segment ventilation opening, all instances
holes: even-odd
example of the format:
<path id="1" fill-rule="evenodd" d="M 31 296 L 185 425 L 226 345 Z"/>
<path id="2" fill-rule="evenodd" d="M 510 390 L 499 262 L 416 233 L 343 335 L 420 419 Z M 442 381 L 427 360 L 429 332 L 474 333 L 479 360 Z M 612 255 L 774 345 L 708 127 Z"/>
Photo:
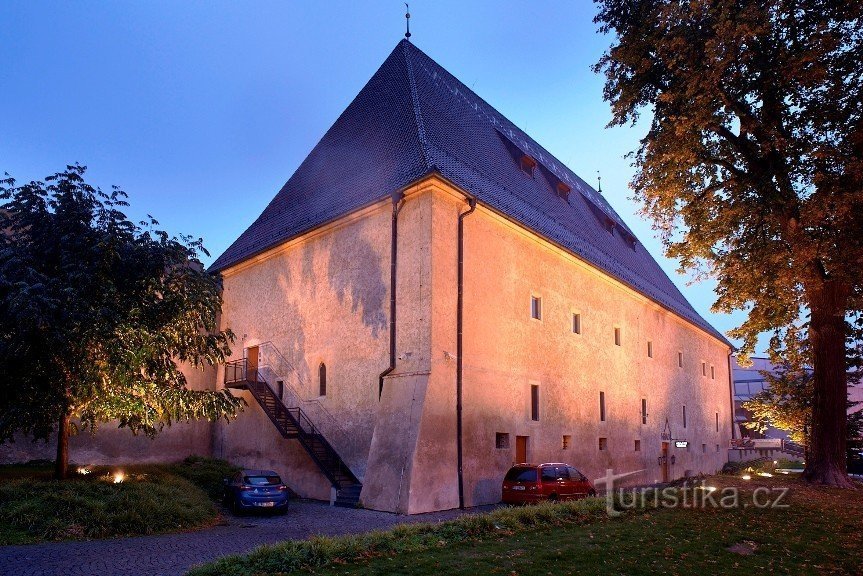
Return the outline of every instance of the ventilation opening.
<path id="1" fill-rule="evenodd" d="M 520 159 L 519 162 L 520 169 L 528 175 L 533 176 L 534 170 L 537 166 L 537 162 L 530 156 L 526 154 L 523 154 Z"/>
<path id="2" fill-rule="evenodd" d="M 497 449 L 508 449 L 510 446 L 509 437 L 509 433 L 496 433 L 495 441 Z"/>
<path id="3" fill-rule="evenodd" d="M 564 200 L 568 200 L 571 191 L 571 187 L 563 182 L 557 182 L 556 189 L 558 196 L 564 199 Z"/>

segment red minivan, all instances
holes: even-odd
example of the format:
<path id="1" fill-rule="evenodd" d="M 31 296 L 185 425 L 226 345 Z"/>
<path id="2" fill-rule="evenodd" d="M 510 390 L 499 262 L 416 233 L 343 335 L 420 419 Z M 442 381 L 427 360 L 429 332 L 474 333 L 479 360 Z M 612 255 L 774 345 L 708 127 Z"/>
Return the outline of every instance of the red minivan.
<path id="1" fill-rule="evenodd" d="M 596 495 L 596 491 L 588 479 L 575 468 L 565 463 L 547 463 L 539 465 L 519 464 L 512 467 L 505 476 L 502 489 L 502 501 L 506 504 L 523 504 L 539 502 L 545 500 L 572 500 Z"/>

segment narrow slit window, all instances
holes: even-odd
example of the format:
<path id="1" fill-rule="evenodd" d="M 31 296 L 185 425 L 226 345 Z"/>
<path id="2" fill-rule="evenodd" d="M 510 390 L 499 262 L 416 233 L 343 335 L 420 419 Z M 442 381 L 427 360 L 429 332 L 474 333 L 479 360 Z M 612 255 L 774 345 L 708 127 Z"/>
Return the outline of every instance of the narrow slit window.
<path id="1" fill-rule="evenodd" d="M 717 433 L 719 430 L 719 414 L 717 411 L 715 414 L 715 427 Z"/>
<path id="2" fill-rule="evenodd" d="M 707 367 L 706 362 L 702 362 L 702 375 L 706 377 L 707 373 Z"/>
<path id="3" fill-rule="evenodd" d="M 647 355 L 649 358 L 653 358 L 653 345 L 652 341 L 648 341 L 647 344 Z"/>
<path id="4" fill-rule="evenodd" d="M 712 364 L 710 368 L 711 375 L 711 379 L 715 379 L 715 368 Z"/>
<path id="5" fill-rule="evenodd" d="M 686 408 L 685 404 L 682 408 L 682 414 L 683 420 L 682 425 L 683 423 L 683 428 L 686 428 L 687 426 Z"/>
<path id="6" fill-rule="evenodd" d="M 534 422 L 539 420 L 539 385 L 531 385 L 531 418 Z"/>
<path id="7" fill-rule="evenodd" d="M 615 345 L 620 346 L 621 346 L 621 330 L 619 327 L 615 327 L 614 330 L 614 341 Z"/>
<path id="8" fill-rule="evenodd" d="M 581 334 L 581 317 L 580 313 L 573 313 L 572 318 L 572 332 L 576 334 Z"/>
<path id="9" fill-rule="evenodd" d="M 702 444 L 702 453 L 706 453 L 707 449 L 707 445 L 706 444 Z"/>
<path id="10" fill-rule="evenodd" d="M 643 425 L 647 425 L 647 404 L 646 399 L 642 399 L 641 402 L 641 420 Z"/>
<path id="11" fill-rule="evenodd" d="M 531 316 L 533 319 L 540 320 L 542 319 L 542 300 L 540 297 L 532 296 L 531 299 Z"/>
<path id="12" fill-rule="evenodd" d="M 683 353 L 682 351 L 678 351 L 678 367 L 681 368 L 683 367 Z"/>
<path id="13" fill-rule="evenodd" d="M 599 451 L 603 451 L 607 450 L 607 438 L 599 438 Z"/>
<path id="14" fill-rule="evenodd" d="M 605 396 L 604 391 L 600 391 L 599 395 L 599 399 L 600 421 L 606 421 L 606 413 Z"/>
<path id="15" fill-rule="evenodd" d="M 326 396 L 327 392 L 327 371 L 325 363 L 322 362 L 319 367 L 319 396 Z"/>
<path id="16" fill-rule="evenodd" d="M 634 443 L 634 451 L 636 452 L 640 452 L 641 450 L 641 441 L 639 440 L 635 440 Z"/>

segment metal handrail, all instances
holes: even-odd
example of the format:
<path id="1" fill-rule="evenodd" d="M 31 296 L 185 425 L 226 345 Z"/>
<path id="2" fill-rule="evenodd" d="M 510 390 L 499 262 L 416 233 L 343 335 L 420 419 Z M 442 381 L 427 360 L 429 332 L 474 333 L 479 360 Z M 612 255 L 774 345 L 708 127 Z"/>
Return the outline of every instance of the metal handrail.
<path id="1" fill-rule="evenodd" d="M 300 394 L 299 390 L 292 385 L 288 377 L 292 373 L 300 385 L 308 385 L 309 383 L 302 380 L 300 374 L 291 361 L 287 359 L 272 341 L 266 341 L 258 344 L 259 350 L 266 352 L 271 352 L 283 366 L 282 371 L 267 361 L 259 363 L 258 371 L 267 370 L 271 371 L 276 378 L 282 380 L 286 389 L 301 403 L 315 406 L 315 412 L 319 412 L 327 421 L 328 427 L 334 428 L 338 434 L 347 437 L 347 433 L 338 420 L 324 405 L 318 398 L 307 398 Z"/>
<path id="2" fill-rule="evenodd" d="M 305 447 L 310 455 L 338 488 L 342 487 L 337 479 L 337 475 L 346 477 L 353 483 L 359 482 L 353 472 L 317 428 L 300 407 L 291 408 L 284 405 L 269 383 L 260 379 L 249 382 L 265 388 L 276 402 L 273 415 L 265 409 L 269 418 L 284 435 L 290 434 L 288 430 L 283 429 L 278 418 L 283 410 L 295 424 L 298 438 Z M 310 444 L 314 442 L 320 443 L 324 448 L 327 455 L 327 461 L 322 463 Z M 256 386 L 249 386 L 249 390 L 262 406 L 264 405 Z"/>

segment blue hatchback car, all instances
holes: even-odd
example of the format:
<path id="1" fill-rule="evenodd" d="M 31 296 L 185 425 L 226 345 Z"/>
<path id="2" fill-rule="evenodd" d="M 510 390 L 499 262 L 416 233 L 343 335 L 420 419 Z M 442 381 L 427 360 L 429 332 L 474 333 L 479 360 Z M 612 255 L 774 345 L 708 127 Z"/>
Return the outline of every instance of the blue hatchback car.
<path id="1" fill-rule="evenodd" d="M 223 503 L 235 514 L 240 514 L 247 511 L 258 510 L 283 514 L 287 512 L 289 499 L 288 489 L 276 472 L 269 470 L 258 470 L 244 469 L 229 478 L 224 479 L 224 492 Z"/>

